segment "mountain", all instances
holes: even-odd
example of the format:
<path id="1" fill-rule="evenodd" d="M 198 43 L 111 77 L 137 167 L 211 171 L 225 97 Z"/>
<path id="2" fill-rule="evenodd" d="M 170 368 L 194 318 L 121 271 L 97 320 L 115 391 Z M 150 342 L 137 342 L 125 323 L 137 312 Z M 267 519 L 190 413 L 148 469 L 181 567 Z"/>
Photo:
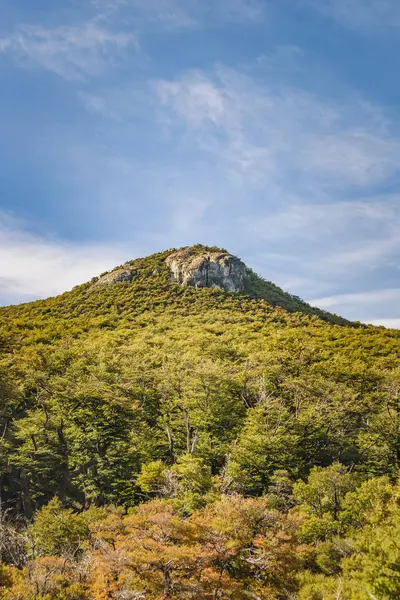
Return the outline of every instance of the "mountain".
<path id="1" fill-rule="evenodd" d="M 400 528 L 397 481 L 400 464 L 400 332 L 353 323 L 315 308 L 255 275 L 240 259 L 220 248 L 197 245 L 130 261 L 57 297 L 0 309 L 0 573 L 0 588 L 6 600 L 67 600 L 201 598 L 277 599 L 366 598 L 364 591 L 383 598 L 398 598 L 391 535 Z M 375 578 L 372 565 L 385 574 Z"/>
<path id="2" fill-rule="evenodd" d="M 69 317 L 89 313 L 93 315 L 94 303 L 97 302 L 95 314 L 111 314 L 118 306 L 118 315 L 127 311 L 138 314 L 151 310 L 163 308 L 170 309 L 174 306 L 193 305 L 208 300 L 211 304 L 231 302 L 233 297 L 226 298 L 224 292 L 234 292 L 236 305 L 248 306 L 249 299 L 263 300 L 270 306 L 283 308 L 290 312 L 295 312 L 317 316 L 326 321 L 338 324 L 351 324 L 346 319 L 309 305 L 298 297 L 285 292 L 274 284 L 259 277 L 239 259 L 223 249 L 199 245 L 190 247 L 169 250 L 143 258 L 136 259 L 94 278 L 86 284 L 77 287 L 72 291 L 57 297 L 16 307 L 0 308 L 0 315 L 41 314 L 44 310 L 48 316 L 55 314 L 60 319 L 65 313 Z M 119 302 L 119 297 L 124 298 L 124 302 Z M 262 307 L 266 304 L 261 302 L 258 306 Z M 190 296 L 190 302 L 185 301 Z M 74 309 L 71 315 L 72 305 Z"/>
<path id="3" fill-rule="evenodd" d="M 102 287 L 109 284 L 127 281 L 134 283 L 144 279 L 158 275 L 164 275 L 164 281 L 186 287 L 190 286 L 199 289 L 209 288 L 225 292 L 235 292 L 250 298 L 262 299 L 272 306 L 279 306 L 291 312 L 298 312 L 316 315 L 325 320 L 340 324 L 350 324 L 347 320 L 309 305 L 297 297 L 287 293 L 272 283 L 264 280 L 258 276 L 239 259 L 223 249 L 198 245 L 177 250 L 172 250 L 151 256 L 146 259 L 134 260 L 104 275 L 95 283 L 95 287 Z"/>

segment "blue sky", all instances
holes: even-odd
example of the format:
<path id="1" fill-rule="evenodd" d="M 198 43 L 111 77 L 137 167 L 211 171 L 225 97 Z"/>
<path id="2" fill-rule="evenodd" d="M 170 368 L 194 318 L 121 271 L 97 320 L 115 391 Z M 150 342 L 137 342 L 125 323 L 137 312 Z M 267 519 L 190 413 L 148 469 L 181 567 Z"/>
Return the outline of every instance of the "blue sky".
<path id="1" fill-rule="evenodd" d="M 0 0 L 0 131 L 0 303 L 18 302 L 56 294 L 130 258 L 194 243 L 214 244 L 228 248 L 263 276 L 311 302 L 352 319 L 400 327 L 400 83 L 397 75 L 400 50 L 400 3 L 396 0 L 34 0 Z"/>

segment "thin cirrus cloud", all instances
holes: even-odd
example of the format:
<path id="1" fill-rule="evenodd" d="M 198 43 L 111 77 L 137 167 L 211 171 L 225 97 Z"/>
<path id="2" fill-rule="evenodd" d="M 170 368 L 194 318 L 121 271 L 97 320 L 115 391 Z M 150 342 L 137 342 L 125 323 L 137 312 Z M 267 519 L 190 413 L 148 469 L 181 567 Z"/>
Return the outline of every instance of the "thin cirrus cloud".
<path id="1" fill-rule="evenodd" d="M 328 202 L 323 204 L 315 202 L 311 203 L 293 204 L 277 210 L 272 214 L 253 220 L 250 216 L 246 217 L 245 225 L 252 231 L 252 237 L 267 238 L 273 242 L 282 241 L 286 243 L 291 240 L 303 248 L 320 244 L 321 236 L 333 251 L 331 256 L 325 254 L 324 259 L 332 268 L 335 264 L 340 267 L 370 264 L 385 257 L 398 248 L 398 238 L 400 234 L 400 221 L 397 208 L 400 200 L 398 196 L 390 196 L 386 197 L 377 197 L 369 200 Z"/>
<path id="2" fill-rule="evenodd" d="M 251 233 L 253 241 L 274 248 L 275 252 L 266 254 L 265 262 L 276 264 L 275 279 L 292 291 L 298 290 L 309 302 L 325 307 L 326 292 L 330 290 L 330 298 L 343 314 L 349 314 L 352 304 L 343 300 L 353 300 L 353 293 L 337 294 L 338 282 L 342 288 L 349 290 L 377 285 L 377 289 L 372 291 L 370 296 L 391 301 L 390 312 L 397 312 L 392 298 L 380 298 L 380 270 L 390 268 L 394 275 L 392 279 L 397 280 L 400 266 L 400 253 L 398 243 L 400 232 L 400 222 L 398 211 L 399 197 L 387 197 L 349 202 L 296 204 L 279 209 L 273 214 L 258 218 L 246 217 L 243 227 Z M 295 246 L 298 251 L 295 255 L 289 250 Z M 364 297 L 364 292 L 357 297 L 358 301 Z M 356 310 L 351 317 L 357 318 Z M 360 308 L 361 302 L 354 306 Z"/>
<path id="3" fill-rule="evenodd" d="M 140 25 L 142 30 L 149 28 L 163 29 L 173 31 L 195 28 L 224 23 L 247 23 L 258 22 L 266 17 L 268 3 L 263 0 L 96 0 L 95 6 L 102 11 L 109 17 L 110 13 L 121 13 L 127 19 Z"/>
<path id="4" fill-rule="evenodd" d="M 325 309 L 331 309 L 339 305 L 363 303 L 374 304 L 379 304 L 385 301 L 392 301 L 400 302 L 400 288 L 393 288 L 395 289 L 379 290 L 380 291 L 374 290 L 369 292 L 345 294 L 313 299 L 311 302 Z"/>
<path id="5" fill-rule="evenodd" d="M 261 85 L 248 75 L 231 69 L 220 68 L 211 73 L 195 71 L 187 73 L 175 80 L 156 82 L 156 89 L 162 106 L 184 122 L 202 150 L 211 153 L 245 172 L 260 177 L 264 184 L 267 176 L 270 184 L 272 175 L 281 182 L 283 172 L 295 174 L 299 186 L 310 180 L 319 187 L 343 188 L 347 186 L 361 187 L 381 183 L 400 170 L 400 139 L 389 134 L 387 125 L 380 109 L 364 102 L 350 99 L 342 103 L 323 100 L 292 86 Z"/>
<path id="6" fill-rule="evenodd" d="M 113 65 L 118 54 L 130 47 L 138 48 L 138 41 L 134 34 L 127 32 L 115 32 L 107 29 L 92 21 L 74 26 L 62 26 L 51 28 L 47 28 L 40 26 L 23 26 L 15 33 L 0 39 L 0 54 L 9 54 L 15 58 L 23 64 L 37 65 L 66 79 L 82 79 L 88 76 L 99 76 L 103 74 L 107 65 Z"/>
<path id="7" fill-rule="evenodd" d="M 394 328 L 400 328 L 400 319 L 396 317 L 390 318 L 381 318 L 374 316 L 383 311 L 396 313 L 400 300 L 400 288 L 394 288 L 392 289 L 382 289 L 363 292 L 359 293 L 339 294 L 331 296 L 311 299 L 310 303 L 332 312 L 340 313 L 347 312 L 351 318 L 363 321 L 370 324 Z"/>
<path id="8" fill-rule="evenodd" d="M 334 20 L 343 26 L 352 29 L 364 30 L 373 33 L 383 29 L 399 28 L 400 24 L 400 5 L 397 0 L 304 0 L 304 4 L 311 7 L 323 15 Z"/>
<path id="9" fill-rule="evenodd" d="M 0 53 L 12 56 L 22 64 L 39 66 L 69 80 L 81 80 L 89 76 L 98 77 L 105 74 L 107 67 L 113 67 L 117 65 L 122 55 L 130 50 L 140 51 L 140 37 L 137 31 L 138 26 L 141 34 L 154 28 L 174 31 L 213 24 L 235 22 L 258 22 L 265 15 L 265 4 L 256 0 L 98 0 L 93 3 L 94 12 L 91 20 L 75 24 L 46 27 L 39 25 L 19 25 L 15 32 L 0 38 Z"/>

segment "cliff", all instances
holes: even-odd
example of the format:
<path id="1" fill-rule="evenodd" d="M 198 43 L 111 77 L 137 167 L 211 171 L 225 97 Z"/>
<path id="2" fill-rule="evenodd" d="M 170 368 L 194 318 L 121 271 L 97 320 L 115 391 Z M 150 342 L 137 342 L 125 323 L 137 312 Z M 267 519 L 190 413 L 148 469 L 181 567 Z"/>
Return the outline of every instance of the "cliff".
<path id="1" fill-rule="evenodd" d="M 171 281 L 184 286 L 193 286 L 199 288 L 214 288 L 229 292 L 242 292 L 245 288 L 245 282 L 247 274 L 247 269 L 245 264 L 241 260 L 227 252 L 211 252 L 205 251 L 197 254 L 193 248 L 184 248 L 173 253 L 166 258 L 166 264 L 170 270 L 171 274 Z"/>

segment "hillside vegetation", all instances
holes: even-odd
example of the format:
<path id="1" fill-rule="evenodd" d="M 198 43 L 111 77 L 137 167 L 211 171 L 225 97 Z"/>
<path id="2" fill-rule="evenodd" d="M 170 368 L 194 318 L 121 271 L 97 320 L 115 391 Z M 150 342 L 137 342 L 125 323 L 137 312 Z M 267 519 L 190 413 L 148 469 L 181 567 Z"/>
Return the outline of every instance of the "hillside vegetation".
<path id="1" fill-rule="evenodd" d="M 127 263 L 135 272 L 134 280 L 100 286 L 97 278 L 56 298 L 0 309 L 0 557 L 0 598 L 11 600 L 267 599 L 396 599 L 400 597 L 400 487 L 398 480 L 400 461 L 400 332 L 352 323 L 314 308 L 249 272 L 245 291 L 239 294 L 172 284 L 164 261 L 170 251 Z"/>

